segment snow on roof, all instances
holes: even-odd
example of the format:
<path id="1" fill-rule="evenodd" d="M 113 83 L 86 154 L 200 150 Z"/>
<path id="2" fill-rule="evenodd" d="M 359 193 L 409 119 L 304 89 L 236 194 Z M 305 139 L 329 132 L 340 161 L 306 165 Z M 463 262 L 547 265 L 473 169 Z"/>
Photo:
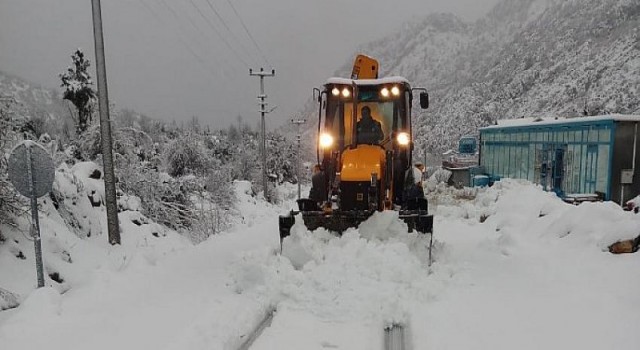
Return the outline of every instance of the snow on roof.
<path id="1" fill-rule="evenodd" d="M 617 121 L 640 122 L 640 115 L 609 114 L 611 115 L 580 117 L 566 118 L 562 117 L 558 118 L 547 117 L 541 118 L 522 118 L 498 120 L 498 124 L 482 128 L 479 130 L 498 129 L 508 127 L 531 126 L 552 125 L 574 123 L 584 123 L 604 121 Z"/>
<path id="2" fill-rule="evenodd" d="M 345 78 L 333 77 L 327 80 L 326 84 L 334 84 L 351 85 L 355 82 L 358 85 L 377 85 L 382 84 L 403 83 L 410 84 L 406 78 L 398 76 L 393 76 L 377 79 L 361 79 L 357 80 Z"/>

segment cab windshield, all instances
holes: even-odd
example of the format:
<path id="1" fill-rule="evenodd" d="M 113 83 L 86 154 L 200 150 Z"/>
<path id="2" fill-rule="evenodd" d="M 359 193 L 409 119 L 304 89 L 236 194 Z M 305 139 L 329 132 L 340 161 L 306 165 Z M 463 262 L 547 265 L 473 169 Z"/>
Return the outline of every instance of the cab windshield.
<path id="1" fill-rule="evenodd" d="M 327 105 L 325 129 L 335 136 L 340 149 L 352 144 L 378 144 L 386 147 L 392 143 L 387 141 L 391 138 L 394 131 L 401 129 L 407 129 L 406 104 L 402 95 L 394 99 L 381 100 L 378 96 L 377 87 L 375 93 L 367 91 L 360 91 L 356 105 L 357 117 L 354 124 L 353 112 L 354 104 L 352 100 L 330 97 Z M 356 139 L 354 141 L 354 127 Z"/>

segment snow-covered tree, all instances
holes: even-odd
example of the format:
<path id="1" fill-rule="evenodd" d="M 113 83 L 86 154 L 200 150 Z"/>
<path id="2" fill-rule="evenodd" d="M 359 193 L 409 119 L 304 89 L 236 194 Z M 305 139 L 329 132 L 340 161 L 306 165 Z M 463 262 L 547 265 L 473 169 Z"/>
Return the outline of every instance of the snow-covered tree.
<path id="1" fill-rule="evenodd" d="M 196 135 L 186 135 L 171 142 L 167 147 L 165 151 L 165 155 L 167 171 L 171 176 L 177 177 L 189 174 L 204 174 L 209 165 L 208 158 L 204 147 Z"/>
<path id="2" fill-rule="evenodd" d="M 296 162 L 296 147 L 293 141 L 286 139 L 283 135 L 276 133 L 268 133 L 267 146 L 268 151 L 267 162 L 267 172 L 270 177 L 275 178 L 278 184 L 281 184 L 285 182 L 293 183 L 297 183 L 295 166 Z"/>
<path id="3" fill-rule="evenodd" d="M 96 97 L 96 93 L 91 86 L 93 83 L 88 72 L 90 64 L 89 60 L 85 58 L 84 53 L 78 48 L 71 57 L 72 58 L 73 66 L 68 67 L 66 72 L 59 75 L 62 82 L 61 87 L 64 87 L 63 98 L 70 101 L 77 108 L 77 134 L 80 135 L 86 131 L 90 122 L 94 108 L 94 101 Z"/>
<path id="4" fill-rule="evenodd" d="M 10 182 L 8 178 L 7 158 L 11 145 L 8 141 L 15 137 L 17 133 L 15 131 L 20 128 L 19 122 L 13 118 L 9 112 L 9 104 L 0 102 L 0 130 L 0 224 L 11 223 L 13 216 L 22 211 L 22 205 L 19 197 Z"/>

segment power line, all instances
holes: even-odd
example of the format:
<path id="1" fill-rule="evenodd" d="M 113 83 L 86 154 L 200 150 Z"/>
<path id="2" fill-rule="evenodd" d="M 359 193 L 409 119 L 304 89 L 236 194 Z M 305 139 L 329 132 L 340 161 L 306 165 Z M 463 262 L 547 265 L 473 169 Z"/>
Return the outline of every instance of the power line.
<path id="1" fill-rule="evenodd" d="M 196 20 L 191 17 L 188 13 L 185 13 L 185 17 L 187 18 L 190 23 L 205 40 L 204 46 L 211 50 L 211 56 L 216 57 L 222 61 L 225 65 L 229 66 L 233 66 L 233 63 L 229 63 L 229 61 L 217 52 L 214 50 L 212 50 L 211 43 L 216 40 L 209 35 L 205 34 L 209 32 L 203 29 L 198 25 Z"/>
<path id="2" fill-rule="evenodd" d="M 257 64 L 257 61 L 255 61 L 253 56 L 242 43 L 239 39 L 234 33 L 223 18 L 210 0 L 206 0 L 206 2 L 211 10 L 214 14 L 220 21 L 229 34 L 231 35 L 234 42 L 238 43 L 238 44 L 244 53 L 254 62 L 251 63 Z"/>
<path id="3" fill-rule="evenodd" d="M 190 16 L 187 15 L 185 16 L 195 30 L 206 39 L 207 35 L 205 33 L 194 21 Z M 179 17 L 173 8 L 171 8 L 165 0 L 160 0 L 161 2 L 167 9 L 175 18 L 178 23 L 181 23 Z"/>
<path id="4" fill-rule="evenodd" d="M 212 57 L 217 61 L 223 65 L 228 67 L 232 67 L 234 63 L 231 63 L 221 55 L 216 55 L 216 51 L 211 50 L 211 46 L 206 44 L 211 40 L 210 38 L 201 27 L 197 25 L 193 18 L 186 13 L 184 15 L 191 26 L 202 38 L 205 42 L 204 44 L 200 43 L 196 43 L 200 47 L 206 47 L 209 51 L 208 55 Z M 180 30 L 187 31 L 184 27 L 181 18 L 177 11 L 170 6 L 166 0 L 160 0 L 163 6 L 170 12 L 177 22 Z M 196 51 L 191 47 L 189 47 L 189 51 Z"/>
<path id="5" fill-rule="evenodd" d="M 262 57 L 268 65 L 272 68 L 273 68 L 266 56 L 263 52 L 260 47 L 257 43 L 253 36 L 250 32 L 242 18 L 230 0 L 226 0 L 239 20 L 246 33 L 249 37 L 259 52 Z"/>
<path id="6" fill-rule="evenodd" d="M 178 40 L 197 61 L 201 64 L 203 68 L 207 70 L 215 76 L 215 72 L 210 68 L 208 66 L 203 58 L 195 52 L 195 50 L 189 45 L 187 41 L 183 40 L 181 37 L 177 36 L 176 37 Z M 147 4 L 145 0 L 140 0 L 140 2 L 143 6 L 158 22 L 160 24 L 164 27 L 166 27 L 166 24 L 155 10 Z"/>
<path id="7" fill-rule="evenodd" d="M 172 13 L 175 18 L 175 19 L 179 21 L 179 18 L 177 14 L 164 0 L 160 0 L 162 4 L 166 7 L 169 12 Z"/>
<path id="8" fill-rule="evenodd" d="M 214 31 L 218 36 L 235 56 L 248 68 L 249 66 L 247 63 L 237 52 L 226 39 L 218 30 L 213 24 L 208 17 L 206 17 L 202 11 L 196 4 L 193 0 L 188 0 L 191 4 L 205 21 Z"/>
<path id="9" fill-rule="evenodd" d="M 225 28 L 231 33 L 233 32 L 231 30 L 222 17 L 213 5 L 210 0 L 206 0 L 206 2 L 210 8 L 222 23 Z"/>
<path id="10" fill-rule="evenodd" d="M 164 6 L 174 17 L 178 23 L 181 28 L 182 28 L 182 23 L 176 11 L 168 5 L 168 3 L 164 0 L 160 0 L 161 2 Z M 198 26 L 190 16 L 186 15 L 185 16 L 193 28 L 206 40 L 207 40 L 207 36 L 203 30 Z"/>

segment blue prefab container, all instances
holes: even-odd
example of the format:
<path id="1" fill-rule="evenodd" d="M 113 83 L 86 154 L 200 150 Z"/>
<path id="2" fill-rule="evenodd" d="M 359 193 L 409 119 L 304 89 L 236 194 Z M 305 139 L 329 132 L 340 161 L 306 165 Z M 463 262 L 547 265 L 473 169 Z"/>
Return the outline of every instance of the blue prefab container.
<path id="1" fill-rule="evenodd" d="M 612 200 L 620 204 L 640 194 L 640 176 L 636 170 L 637 158 L 640 151 L 640 141 L 638 137 L 638 127 L 640 116 L 618 115 L 586 117 L 563 119 L 538 119 L 534 120 L 514 119 L 501 124 L 480 129 L 480 164 L 491 178 L 521 178 L 542 185 L 545 190 L 553 191 L 564 198 L 576 195 L 596 195 L 606 200 Z"/>
<path id="2" fill-rule="evenodd" d="M 475 154 L 477 150 L 477 141 L 475 137 L 471 136 L 464 136 L 466 137 L 462 137 L 459 141 L 459 148 L 458 150 L 460 154 Z"/>
<path id="3" fill-rule="evenodd" d="M 489 185 L 490 184 L 490 180 L 489 176 L 485 175 L 477 175 L 473 177 L 473 186 L 476 187 L 485 187 Z"/>

